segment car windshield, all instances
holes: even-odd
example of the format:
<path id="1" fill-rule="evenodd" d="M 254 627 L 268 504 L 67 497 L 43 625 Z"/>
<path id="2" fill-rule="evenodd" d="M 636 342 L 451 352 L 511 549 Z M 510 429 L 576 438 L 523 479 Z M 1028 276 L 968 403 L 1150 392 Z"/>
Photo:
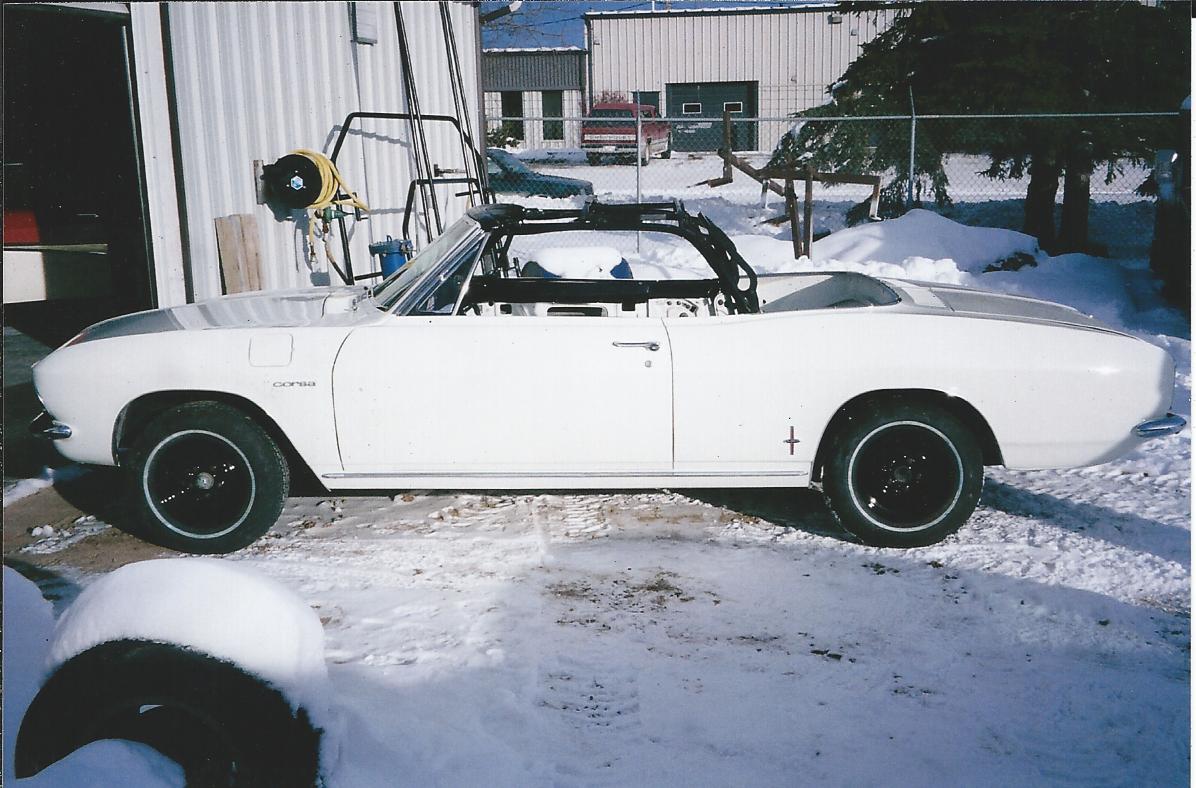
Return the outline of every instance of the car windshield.
<path id="1" fill-rule="evenodd" d="M 381 309 L 390 310 L 411 287 L 450 255 L 451 252 L 473 240 L 480 240 L 484 233 L 478 223 L 466 216 L 459 220 L 412 258 L 408 264 L 373 288 L 372 293 Z"/>
<path id="2" fill-rule="evenodd" d="M 502 166 L 507 171 L 523 174 L 532 172 L 521 161 L 511 154 L 504 151 L 496 150 L 488 150 L 487 155 Z"/>

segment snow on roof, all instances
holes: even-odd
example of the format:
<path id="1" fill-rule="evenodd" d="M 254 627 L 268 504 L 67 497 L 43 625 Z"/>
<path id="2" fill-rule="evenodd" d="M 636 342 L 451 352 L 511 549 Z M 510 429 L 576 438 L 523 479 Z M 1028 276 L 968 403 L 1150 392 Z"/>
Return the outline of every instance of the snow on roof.
<path id="1" fill-rule="evenodd" d="M 575 46 L 561 46 L 559 47 L 537 47 L 515 48 L 485 48 L 481 51 L 485 54 L 531 53 L 551 53 L 574 52 L 582 52 L 586 51 L 583 47 Z"/>
<path id="2" fill-rule="evenodd" d="M 588 11 L 583 15 L 586 17 L 660 16 L 705 15 L 713 15 L 739 13 L 760 13 L 771 12 L 780 13 L 835 9 L 842 5 L 838 2 L 813 2 L 782 6 L 739 6 L 674 9 L 651 9 L 596 11 Z"/>

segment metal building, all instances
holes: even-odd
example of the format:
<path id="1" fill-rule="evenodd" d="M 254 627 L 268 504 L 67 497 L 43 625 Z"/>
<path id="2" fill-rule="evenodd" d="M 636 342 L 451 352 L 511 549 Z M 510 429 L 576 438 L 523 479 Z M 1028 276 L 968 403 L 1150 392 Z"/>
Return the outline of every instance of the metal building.
<path id="1" fill-rule="evenodd" d="M 19 257 L 30 266 L 25 284 L 41 285 L 40 299 L 95 297 L 101 284 L 117 297 L 112 312 L 171 305 L 217 296 L 225 292 L 215 220 L 232 215 L 253 217 L 263 290 L 337 283 L 320 247 L 314 263 L 309 253 L 306 214 L 264 203 L 260 186 L 261 167 L 300 147 L 328 153 L 348 113 L 355 111 L 407 112 L 398 30 L 402 13 L 421 113 L 455 115 L 478 138 L 482 133 L 477 9 L 467 2 L 406 2 L 41 3 L 6 7 L 6 96 L 20 95 L 20 104 L 6 102 L 6 228 L 40 219 L 40 232 L 25 236 L 34 242 L 18 246 L 5 234 L 5 284 Z M 414 178 L 412 135 L 405 121 L 376 119 L 353 123 L 337 164 L 347 183 L 372 209 L 367 220 L 347 222 L 356 273 L 377 269 L 366 248 L 373 241 L 402 236 L 409 182 Z M 465 159 L 460 136 L 450 123 L 424 123 L 432 167 L 459 172 Z M 448 224 L 468 208 L 460 184 L 436 188 L 442 223 Z M 455 99 L 448 58 L 450 27 L 464 82 Z M 64 255 L 85 245 L 92 254 L 63 266 Z M 88 284 L 73 290 L 60 285 L 85 273 Z M 71 203 L 69 216 L 53 213 L 64 199 Z M 46 56 L 14 72 L 22 57 L 35 57 Z M 104 101 L 90 101 L 88 93 L 102 92 Z"/>
<path id="2" fill-rule="evenodd" d="M 486 116 L 490 118 L 529 118 L 578 117 L 584 114 L 586 51 L 577 47 L 553 48 L 487 49 L 483 51 L 481 64 Z M 572 148 L 580 145 L 580 123 L 546 120 L 508 121 L 508 130 L 528 148 Z M 491 130 L 499 126 L 499 122 L 490 122 Z"/>
<path id="3" fill-rule="evenodd" d="M 725 108 L 738 118 L 779 118 L 826 102 L 825 88 L 837 79 L 860 52 L 860 48 L 890 26 L 907 4 L 896 3 L 864 12 L 849 12 L 840 3 L 814 3 L 782 7 L 737 7 L 700 9 L 597 11 L 584 14 L 589 61 L 587 102 L 598 96 L 617 94 L 656 105 L 668 118 L 707 118 L 673 125 L 675 150 L 714 150 L 721 142 L 721 134 L 710 119 L 721 118 Z M 734 147 L 741 149 L 770 148 L 790 124 L 783 122 L 745 123 Z"/>

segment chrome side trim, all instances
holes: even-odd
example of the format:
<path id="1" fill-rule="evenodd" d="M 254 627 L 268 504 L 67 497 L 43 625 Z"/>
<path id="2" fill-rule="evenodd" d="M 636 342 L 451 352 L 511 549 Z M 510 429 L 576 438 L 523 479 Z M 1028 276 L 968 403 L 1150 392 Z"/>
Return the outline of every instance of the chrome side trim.
<path id="1" fill-rule="evenodd" d="M 60 440 L 70 438 L 72 434 L 71 427 L 53 419 L 46 411 L 42 411 L 38 416 L 33 419 L 29 426 L 30 432 L 36 437 L 51 440 Z"/>
<path id="2" fill-rule="evenodd" d="M 742 477 L 802 477 L 809 474 L 804 470 L 788 471 L 666 471 L 584 472 L 571 473 L 553 472 L 456 472 L 451 471 L 437 472 L 409 472 L 401 471 L 382 473 L 323 473 L 320 478 L 333 479 L 360 478 L 509 478 L 618 478 L 623 477 L 644 478 L 667 477 L 678 478 L 723 477 L 731 478 Z"/>
<path id="3" fill-rule="evenodd" d="M 1136 426 L 1133 431 L 1136 436 L 1142 438 L 1158 437 L 1176 434 L 1182 430 L 1186 424 L 1186 420 L 1179 416 L 1169 413 L 1166 417 L 1144 421 Z"/>

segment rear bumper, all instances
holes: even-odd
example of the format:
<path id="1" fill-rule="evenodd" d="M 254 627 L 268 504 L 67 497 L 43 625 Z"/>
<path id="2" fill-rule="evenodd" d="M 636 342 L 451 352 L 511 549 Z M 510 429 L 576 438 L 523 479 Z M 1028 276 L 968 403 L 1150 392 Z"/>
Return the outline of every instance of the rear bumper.
<path id="1" fill-rule="evenodd" d="M 1186 425 L 1186 421 L 1182 417 L 1169 413 L 1166 417 L 1145 421 L 1137 425 L 1133 431 L 1138 438 L 1151 438 L 1172 435 L 1181 431 Z"/>
<path id="2" fill-rule="evenodd" d="M 43 411 L 33 419 L 29 426 L 30 432 L 36 437 L 51 440 L 62 440 L 71 437 L 72 433 L 71 427 L 53 419 L 48 412 Z"/>

